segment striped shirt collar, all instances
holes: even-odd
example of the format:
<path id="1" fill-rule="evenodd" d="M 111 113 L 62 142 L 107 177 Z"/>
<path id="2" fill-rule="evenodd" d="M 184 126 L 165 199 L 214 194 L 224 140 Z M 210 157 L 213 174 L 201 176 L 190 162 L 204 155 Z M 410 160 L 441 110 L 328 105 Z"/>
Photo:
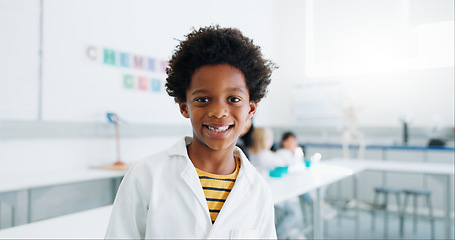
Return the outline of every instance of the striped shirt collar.
<path id="1" fill-rule="evenodd" d="M 178 141 L 177 143 L 172 146 L 174 147 L 169 148 L 168 153 L 171 156 L 175 155 L 182 156 L 187 159 L 188 163 L 189 164 L 190 164 L 194 167 L 188 155 L 187 148 L 186 146 L 190 144 L 194 138 L 186 136 Z M 252 182 L 254 182 L 255 174 L 255 169 L 251 164 L 245 155 L 239 147 L 235 147 L 233 155 L 239 157 L 241 161 L 240 173 L 239 174 L 244 171 L 246 175 L 250 180 Z"/>

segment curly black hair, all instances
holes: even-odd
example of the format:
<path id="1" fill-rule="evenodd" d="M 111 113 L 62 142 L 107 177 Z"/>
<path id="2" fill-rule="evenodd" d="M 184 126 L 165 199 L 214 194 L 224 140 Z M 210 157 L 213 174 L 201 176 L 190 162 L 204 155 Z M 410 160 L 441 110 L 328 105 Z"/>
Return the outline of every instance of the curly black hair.
<path id="1" fill-rule="evenodd" d="M 180 41 L 173 54 L 166 72 L 168 76 L 166 80 L 166 90 L 169 95 L 174 98 L 176 102 L 186 102 L 186 91 L 190 84 L 191 78 L 194 72 L 199 68 L 206 65 L 228 64 L 238 69 L 244 74 L 251 101 L 258 103 L 265 95 L 267 91 L 267 87 L 271 81 L 272 70 L 278 67 L 268 59 L 264 59 L 259 46 L 254 45 L 252 40 L 244 36 L 241 31 L 235 28 L 222 28 L 218 25 L 200 28 L 199 30 L 194 30 L 186 36 L 186 40 Z"/>

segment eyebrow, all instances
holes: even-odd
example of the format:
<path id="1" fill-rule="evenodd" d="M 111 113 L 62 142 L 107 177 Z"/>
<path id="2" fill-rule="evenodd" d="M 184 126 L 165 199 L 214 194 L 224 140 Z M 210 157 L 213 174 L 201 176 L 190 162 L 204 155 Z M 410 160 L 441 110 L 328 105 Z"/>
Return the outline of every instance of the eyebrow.
<path id="1" fill-rule="evenodd" d="M 246 93 L 243 89 L 239 88 L 229 88 L 225 91 L 228 92 L 240 92 L 246 94 Z M 200 93 L 209 93 L 209 91 L 205 89 L 198 89 L 191 93 L 193 94 L 190 95 L 194 95 Z"/>

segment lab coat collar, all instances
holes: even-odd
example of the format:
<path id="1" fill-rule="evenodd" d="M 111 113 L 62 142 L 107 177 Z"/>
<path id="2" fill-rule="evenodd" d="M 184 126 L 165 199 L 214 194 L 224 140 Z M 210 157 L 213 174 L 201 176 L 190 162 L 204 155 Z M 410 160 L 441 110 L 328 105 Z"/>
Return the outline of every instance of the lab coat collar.
<path id="1" fill-rule="evenodd" d="M 236 214 L 235 210 L 239 205 L 244 203 L 246 197 L 247 198 L 254 187 L 253 181 L 255 170 L 253 166 L 249 162 L 246 157 L 240 149 L 238 147 L 234 152 L 234 156 L 239 156 L 241 160 L 241 165 L 240 170 L 237 176 L 236 181 L 221 210 L 218 216 L 207 237 L 208 238 L 212 238 L 219 228 L 223 228 L 223 222 L 232 214 Z"/>
<path id="2" fill-rule="evenodd" d="M 185 137 L 180 140 L 172 147 L 168 151 L 169 156 L 179 156 L 186 160 L 186 165 L 183 170 L 180 174 L 180 176 L 188 186 L 196 197 L 202 208 L 206 210 L 206 224 L 211 226 L 210 214 L 208 210 L 208 205 L 206 201 L 205 195 L 201 186 L 201 184 L 196 170 L 188 155 L 187 149 L 187 145 L 189 145 L 192 141 L 192 137 Z"/>
<path id="3" fill-rule="evenodd" d="M 226 201 L 215 223 L 207 237 L 211 236 L 215 230 L 213 228 L 217 228 L 216 223 L 221 221 L 230 214 L 232 214 L 231 209 L 235 209 L 235 205 L 241 204 L 251 190 L 254 187 L 255 177 L 257 177 L 256 171 L 240 148 L 236 147 L 234 151 L 234 156 L 240 157 L 241 163 L 240 170 L 233 188 Z M 175 155 L 182 156 L 188 161 L 186 166 L 180 175 L 191 189 L 203 208 L 207 210 L 207 220 L 211 226 L 210 214 L 208 210 L 208 206 L 195 168 L 188 155 L 186 146 L 192 142 L 192 137 L 185 137 L 177 142 L 174 146 L 169 149 L 168 153 L 170 156 Z"/>
<path id="4" fill-rule="evenodd" d="M 188 161 L 188 165 L 189 164 L 194 167 L 188 155 L 187 149 L 187 145 L 188 145 L 192 142 L 193 138 L 191 137 L 186 136 L 178 141 L 175 145 L 168 150 L 168 154 L 171 156 L 173 155 L 177 155 L 185 157 Z M 255 169 L 249 161 L 245 155 L 240 148 L 236 147 L 235 146 L 234 152 L 234 156 L 239 157 L 241 161 L 241 166 L 240 170 L 245 172 L 247 178 L 249 179 L 250 183 L 254 182 L 255 174 Z"/>
<path id="5" fill-rule="evenodd" d="M 192 141 L 192 137 L 188 137 L 186 136 L 178 141 L 178 142 L 174 144 L 174 146 L 168 149 L 168 153 L 170 156 L 174 155 L 178 155 L 189 158 L 186 146 L 190 144 Z"/>

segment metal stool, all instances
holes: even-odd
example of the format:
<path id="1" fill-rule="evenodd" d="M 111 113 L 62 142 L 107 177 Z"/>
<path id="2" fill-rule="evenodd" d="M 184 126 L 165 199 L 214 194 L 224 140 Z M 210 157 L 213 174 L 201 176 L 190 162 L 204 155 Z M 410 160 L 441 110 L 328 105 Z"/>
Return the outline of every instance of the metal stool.
<path id="1" fill-rule="evenodd" d="M 404 189 L 403 192 L 405 195 L 404 203 L 402 209 L 400 219 L 400 236 L 403 237 L 404 233 L 404 216 L 406 212 L 407 202 L 409 196 L 413 196 L 413 232 L 416 233 L 417 229 L 417 199 L 420 195 L 426 198 L 426 201 L 429 212 L 429 218 L 431 225 L 431 239 L 435 239 L 435 232 L 434 223 L 433 210 L 430 197 L 431 197 L 431 192 L 430 190 L 422 189 Z"/>
<path id="2" fill-rule="evenodd" d="M 388 232 L 388 212 L 387 208 L 388 202 L 388 197 L 389 193 L 394 194 L 396 198 L 396 202 L 398 206 L 398 211 L 400 208 L 400 197 L 401 189 L 385 187 L 378 187 L 374 188 L 375 193 L 374 198 L 372 213 L 372 221 L 371 230 L 375 232 L 375 223 L 376 209 L 378 206 L 378 198 L 380 194 L 384 195 L 383 207 L 384 205 L 384 238 L 387 238 Z"/>

